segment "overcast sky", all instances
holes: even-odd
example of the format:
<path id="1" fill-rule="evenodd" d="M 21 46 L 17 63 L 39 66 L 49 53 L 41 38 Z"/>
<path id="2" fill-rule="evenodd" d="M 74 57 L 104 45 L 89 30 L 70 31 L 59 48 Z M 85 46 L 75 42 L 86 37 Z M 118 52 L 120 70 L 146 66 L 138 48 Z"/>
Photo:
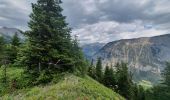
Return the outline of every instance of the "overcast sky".
<path id="1" fill-rule="evenodd" d="M 72 29 L 72 35 L 77 35 L 81 43 L 87 43 L 100 42 L 105 43 L 121 39 L 125 39 L 141 37 L 147 37 L 159 35 L 166 34 L 170 33 L 170 0 L 62 0 L 63 2 L 62 6 L 64 10 L 63 14 L 67 17 L 67 21 Z M 27 22 L 29 21 L 29 17 L 28 17 L 31 12 L 31 2 L 36 2 L 36 0 L 0 0 L 0 26 L 3 26 L 17 28 L 24 30 L 27 30 Z"/>

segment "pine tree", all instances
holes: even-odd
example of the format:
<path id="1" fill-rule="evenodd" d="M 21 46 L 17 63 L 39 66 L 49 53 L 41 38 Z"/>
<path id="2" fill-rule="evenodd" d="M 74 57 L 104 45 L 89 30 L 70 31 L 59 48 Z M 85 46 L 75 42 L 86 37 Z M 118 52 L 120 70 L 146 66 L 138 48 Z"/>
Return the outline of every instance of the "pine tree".
<path id="1" fill-rule="evenodd" d="M 96 66 L 96 81 L 97 79 L 100 83 L 102 80 L 103 73 L 102 70 L 102 63 L 101 58 L 98 58 Z"/>

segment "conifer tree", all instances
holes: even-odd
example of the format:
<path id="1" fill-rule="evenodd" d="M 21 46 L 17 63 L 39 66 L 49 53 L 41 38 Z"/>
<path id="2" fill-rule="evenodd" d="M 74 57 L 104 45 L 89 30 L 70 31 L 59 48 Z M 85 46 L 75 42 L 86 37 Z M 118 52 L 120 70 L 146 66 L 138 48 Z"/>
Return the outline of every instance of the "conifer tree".
<path id="1" fill-rule="evenodd" d="M 102 68 L 102 63 L 101 58 L 98 58 L 96 66 L 96 78 L 100 83 L 102 80 L 103 75 Z"/>
<path id="2" fill-rule="evenodd" d="M 70 29 L 65 21 L 66 17 L 62 15 L 62 10 L 64 10 L 60 7 L 61 1 L 62 0 L 38 0 L 36 4 L 32 4 L 32 8 L 33 12 L 30 16 L 31 20 L 30 19 L 29 26 L 30 30 L 25 33 L 26 38 L 27 36 L 27 41 L 26 43 L 19 53 L 18 59 L 18 63 L 23 66 L 26 66 L 26 68 L 28 70 L 24 71 L 29 74 L 33 77 L 33 82 L 36 79 L 40 81 L 39 77 L 47 77 L 47 79 L 42 79 L 47 81 L 52 79 L 52 74 L 59 71 L 73 71 L 74 68 L 75 70 L 75 62 L 77 57 L 73 56 L 74 53 L 72 51 L 73 45 L 70 34 Z"/>
<path id="3" fill-rule="evenodd" d="M 21 43 L 20 42 L 20 38 L 19 38 L 17 33 L 16 32 L 12 38 L 11 43 L 12 44 L 8 45 L 8 49 L 10 52 L 8 54 L 10 58 L 11 63 L 14 63 L 17 57 L 18 50 Z"/>
<path id="4" fill-rule="evenodd" d="M 1 51 L 0 58 L 0 67 L 4 68 L 3 69 L 2 76 L 0 80 L 3 82 L 1 83 L 4 83 L 5 88 L 7 85 L 7 80 L 8 82 L 7 75 L 7 67 L 10 62 L 10 55 L 9 57 L 10 49 L 9 50 L 8 46 L 5 42 L 4 38 L 2 37 L 0 37 L 0 53 Z"/>
<path id="5" fill-rule="evenodd" d="M 167 62 L 166 67 L 163 72 L 164 73 L 162 73 L 164 78 L 163 83 L 169 90 L 170 88 L 170 63 L 168 63 Z M 170 93 L 170 90 L 169 91 Z"/>
<path id="6" fill-rule="evenodd" d="M 113 69 L 111 68 L 108 67 L 110 66 L 106 66 L 103 78 L 103 82 L 105 86 L 112 88 L 114 88 L 114 85 L 116 85 L 114 75 Z"/>
<path id="7" fill-rule="evenodd" d="M 133 94 L 131 93 L 133 92 L 132 87 L 133 85 L 132 78 L 128 71 L 127 64 L 122 62 L 121 64 L 116 64 L 120 66 L 117 66 L 117 74 L 116 72 L 117 76 L 117 80 L 118 90 L 117 89 L 118 93 L 119 93 L 125 97 L 126 98 L 130 100 L 131 99 Z"/>
<path id="8" fill-rule="evenodd" d="M 0 53 L 1 51 L 0 58 L 0 67 L 4 66 L 3 67 L 4 71 L 3 69 L 3 75 L 2 79 L 0 79 L 3 83 L 6 83 L 6 66 L 2 65 L 4 64 L 4 44 L 5 46 L 4 42 L 5 44 L 4 39 L 1 35 L 0 38 Z"/>
<path id="9" fill-rule="evenodd" d="M 167 61 L 166 66 L 163 72 L 162 71 L 162 76 L 163 78 L 162 83 L 156 86 L 151 90 L 154 92 L 150 92 L 147 94 L 150 94 L 146 96 L 147 100 L 149 98 L 151 100 L 161 100 L 159 99 L 164 100 L 169 100 L 170 96 L 170 62 L 168 62 Z"/>
<path id="10" fill-rule="evenodd" d="M 139 85 L 138 88 L 138 100 L 145 100 L 145 92 L 142 86 Z"/>
<path id="11" fill-rule="evenodd" d="M 96 79 L 96 72 L 95 69 L 96 71 L 94 64 L 93 65 L 94 60 L 92 59 L 91 63 L 88 70 L 88 75 L 94 79 Z"/>
<path id="12" fill-rule="evenodd" d="M 84 57 L 82 50 L 79 46 L 78 39 L 76 35 L 73 40 L 71 53 L 72 55 L 73 58 L 74 56 L 74 62 L 73 60 L 74 64 L 74 67 L 77 67 L 72 69 L 74 70 L 75 69 L 78 73 L 77 74 L 85 75 L 87 71 L 87 66 L 86 68 L 87 64 Z"/>
<path id="13" fill-rule="evenodd" d="M 3 53 L 2 53 L 4 50 L 4 39 L 1 35 L 0 37 L 0 50 L 1 54 L 0 55 L 0 59 L 2 59 L 3 55 Z"/>
<path id="14" fill-rule="evenodd" d="M 163 78 L 163 80 L 162 84 L 155 88 L 158 88 L 154 91 L 156 92 L 158 92 L 154 94 L 158 94 L 160 98 L 164 98 L 164 100 L 168 100 L 170 97 L 169 93 L 170 95 L 170 62 L 167 62 L 166 64 L 166 68 L 164 70 L 162 74 Z"/>
<path id="15" fill-rule="evenodd" d="M 11 43 L 11 45 L 16 46 L 18 47 L 20 44 L 20 40 L 17 33 L 16 32 L 12 38 Z"/>

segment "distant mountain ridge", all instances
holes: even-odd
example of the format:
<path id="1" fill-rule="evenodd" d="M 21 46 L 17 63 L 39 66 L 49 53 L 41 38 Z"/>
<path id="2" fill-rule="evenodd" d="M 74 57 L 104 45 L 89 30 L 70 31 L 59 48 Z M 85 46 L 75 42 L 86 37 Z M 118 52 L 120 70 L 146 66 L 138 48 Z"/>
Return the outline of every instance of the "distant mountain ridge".
<path id="1" fill-rule="evenodd" d="M 106 43 L 93 43 L 91 44 L 86 44 L 81 46 L 86 58 L 90 60 L 95 53 L 102 48 L 105 44 Z"/>
<path id="2" fill-rule="evenodd" d="M 111 42 L 107 44 L 98 51 L 97 52 L 97 53 L 93 55 L 93 59 L 98 59 L 96 58 L 101 57 L 103 61 L 104 65 L 109 64 L 114 64 L 117 62 L 122 62 L 120 61 L 127 62 L 129 67 L 129 68 L 134 75 L 134 80 L 138 81 L 142 80 L 146 80 L 156 83 L 161 79 L 161 72 L 165 67 L 166 61 L 170 61 L 170 34 L 166 34 L 166 35 L 157 36 L 153 37 L 147 37 L 132 39 L 127 39 Z"/>
<path id="3" fill-rule="evenodd" d="M 13 28 L 4 27 L 0 28 L 0 35 L 4 37 L 6 40 L 10 40 L 10 38 L 14 36 L 15 33 L 17 33 L 19 37 L 19 38 L 23 39 L 22 31 L 16 28 Z"/>

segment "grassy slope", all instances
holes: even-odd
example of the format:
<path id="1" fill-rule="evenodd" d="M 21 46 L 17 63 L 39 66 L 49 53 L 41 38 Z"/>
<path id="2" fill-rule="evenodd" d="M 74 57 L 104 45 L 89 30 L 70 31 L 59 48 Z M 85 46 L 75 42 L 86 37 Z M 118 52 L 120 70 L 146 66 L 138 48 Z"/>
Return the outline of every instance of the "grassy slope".
<path id="1" fill-rule="evenodd" d="M 141 85 L 145 90 L 149 89 L 153 87 L 153 84 L 152 83 L 148 81 L 143 80 L 139 82 L 138 85 Z"/>
<path id="2" fill-rule="evenodd" d="M 2 99 L 3 100 L 125 100 L 125 99 L 116 93 L 115 93 L 111 90 L 105 87 L 99 83 L 95 81 L 89 77 L 82 78 L 75 76 L 71 74 L 67 74 L 64 78 L 64 79 L 57 83 L 58 84 L 49 85 L 42 87 L 36 87 L 29 89 L 25 90 L 21 90 L 13 94 L 9 94 L 5 95 L 2 97 L 0 97 L 0 100 Z"/>

